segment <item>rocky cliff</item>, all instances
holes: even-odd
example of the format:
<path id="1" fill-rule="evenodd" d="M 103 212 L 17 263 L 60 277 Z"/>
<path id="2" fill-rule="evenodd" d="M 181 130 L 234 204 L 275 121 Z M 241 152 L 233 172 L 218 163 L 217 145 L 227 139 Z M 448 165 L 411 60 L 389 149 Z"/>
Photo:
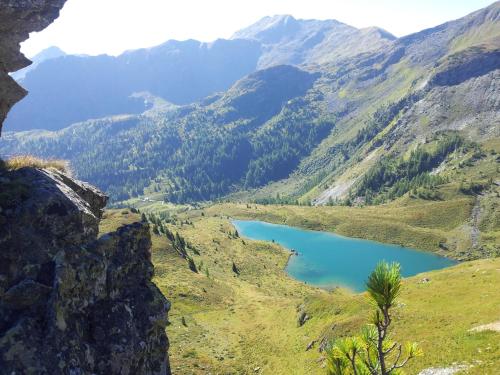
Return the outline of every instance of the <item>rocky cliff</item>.
<path id="1" fill-rule="evenodd" d="M 165 329 L 169 304 L 152 282 L 153 266 L 150 260 L 150 238 L 148 224 L 138 223 L 122 227 L 118 231 L 97 238 L 98 226 L 102 210 L 106 203 L 106 197 L 89 185 L 72 179 L 57 171 L 28 168 L 0 173 L 1 192 L 0 199 L 0 365 L 3 374 L 169 374 L 166 352 L 168 345 Z"/>
<path id="2" fill-rule="evenodd" d="M 148 224 L 144 223 L 131 224 L 98 238 L 98 226 L 107 197 L 90 185 L 73 179 L 58 170 L 29 167 L 9 169 L 0 160 L 0 374 L 170 374 L 167 351 L 168 341 L 165 332 L 169 303 L 152 282 L 153 270 L 150 251 L 151 243 Z M 29 32 L 41 30 L 56 18 L 65 0 L 0 0 L 0 126 L 11 106 L 26 94 L 9 76 L 8 72 L 27 66 L 29 62 L 19 51 L 19 43 L 28 37 Z"/>

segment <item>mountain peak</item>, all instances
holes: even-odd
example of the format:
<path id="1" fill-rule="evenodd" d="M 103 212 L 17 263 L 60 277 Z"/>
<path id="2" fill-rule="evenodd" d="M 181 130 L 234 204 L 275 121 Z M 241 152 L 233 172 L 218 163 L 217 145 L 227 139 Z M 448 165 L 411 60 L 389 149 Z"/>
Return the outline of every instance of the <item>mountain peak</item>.
<path id="1" fill-rule="evenodd" d="M 29 59 L 34 60 L 38 60 L 43 59 L 54 58 L 66 55 L 66 54 L 63 50 L 56 46 L 51 46 L 44 49 Z"/>
<path id="2" fill-rule="evenodd" d="M 51 46 L 41 51 L 30 59 L 32 62 L 32 64 L 26 67 L 11 74 L 12 78 L 13 78 L 17 81 L 19 81 L 25 77 L 27 73 L 33 70 L 41 63 L 45 61 L 61 57 L 67 54 L 57 46 Z"/>
<path id="3" fill-rule="evenodd" d="M 287 35 L 294 34 L 300 27 L 299 22 L 292 15 L 275 15 L 273 16 L 266 16 L 248 27 L 236 32 L 232 37 L 232 39 L 255 39 L 265 43 L 273 43 L 277 42 Z"/>
<path id="4" fill-rule="evenodd" d="M 374 26 L 370 26 L 372 27 L 368 27 L 360 29 L 361 32 L 366 33 L 370 33 L 378 35 L 381 38 L 389 40 L 395 40 L 398 38 L 392 34 L 384 29 Z"/>

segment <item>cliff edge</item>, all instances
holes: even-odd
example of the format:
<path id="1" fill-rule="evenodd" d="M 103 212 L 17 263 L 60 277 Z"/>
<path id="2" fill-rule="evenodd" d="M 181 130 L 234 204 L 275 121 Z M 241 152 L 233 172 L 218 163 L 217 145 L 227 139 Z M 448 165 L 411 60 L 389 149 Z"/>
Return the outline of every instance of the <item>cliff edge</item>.
<path id="1" fill-rule="evenodd" d="M 6 116 L 11 107 L 28 93 L 21 87 L 8 74 L 32 64 L 26 57 L 20 51 L 20 43 L 29 38 L 29 33 L 43 30 L 59 16 L 59 11 L 67 0 L 0 0 L 0 134 Z"/>

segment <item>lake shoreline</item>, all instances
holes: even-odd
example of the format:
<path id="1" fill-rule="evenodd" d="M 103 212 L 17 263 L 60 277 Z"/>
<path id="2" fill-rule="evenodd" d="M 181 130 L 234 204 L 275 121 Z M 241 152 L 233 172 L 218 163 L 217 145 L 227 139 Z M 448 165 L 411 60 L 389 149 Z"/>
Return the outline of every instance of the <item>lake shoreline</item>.
<path id="1" fill-rule="evenodd" d="M 330 232 L 299 228 L 286 225 L 253 220 L 240 220 L 231 218 L 231 222 L 241 235 L 251 240 L 261 240 L 276 243 L 287 251 L 288 255 L 284 270 L 288 275 L 294 279 L 325 290 L 332 290 L 339 287 L 349 289 L 354 293 L 360 293 L 364 291 L 365 279 L 378 262 L 382 260 L 397 262 L 401 264 L 404 278 L 410 277 L 423 272 L 444 268 L 457 264 L 457 261 L 430 252 L 398 245 L 382 243 L 370 240 L 349 237 Z"/>

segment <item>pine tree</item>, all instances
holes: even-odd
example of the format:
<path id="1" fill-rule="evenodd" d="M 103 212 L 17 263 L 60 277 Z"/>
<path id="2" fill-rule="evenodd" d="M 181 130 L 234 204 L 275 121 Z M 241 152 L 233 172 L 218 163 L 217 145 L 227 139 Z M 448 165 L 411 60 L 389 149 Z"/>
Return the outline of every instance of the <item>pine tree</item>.
<path id="1" fill-rule="evenodd" d="M 394 263 L 390 265 L 384 262 L 380 262 L 370 276 L 367 282 L 367 289 L 369 296 L 376 307 L 372 323 L 363 328 L 359 336 L 352 337 L 336 340 L 328 352 L 328 375 L 356 375 L 360 374 L 379 375 L 391 375 L 402 374 L 402 368 L 413 358 L 422 354 L 416 343 L 407 343 L 404 349 L 402 345 L 391 340 L 389 336 L 389 331 L 392 321 L 391 309 L 395 304 L 401 289 L 401 276 L 399 264 Z"/>
<path id="2" fill-rule="evenodd" d="M 198 270 L 194 261 L 192 257 L 188 256 L 186 258 L 188 262 L 188 266 L 191 271 L 197 273 L 198 273 Z"/>

